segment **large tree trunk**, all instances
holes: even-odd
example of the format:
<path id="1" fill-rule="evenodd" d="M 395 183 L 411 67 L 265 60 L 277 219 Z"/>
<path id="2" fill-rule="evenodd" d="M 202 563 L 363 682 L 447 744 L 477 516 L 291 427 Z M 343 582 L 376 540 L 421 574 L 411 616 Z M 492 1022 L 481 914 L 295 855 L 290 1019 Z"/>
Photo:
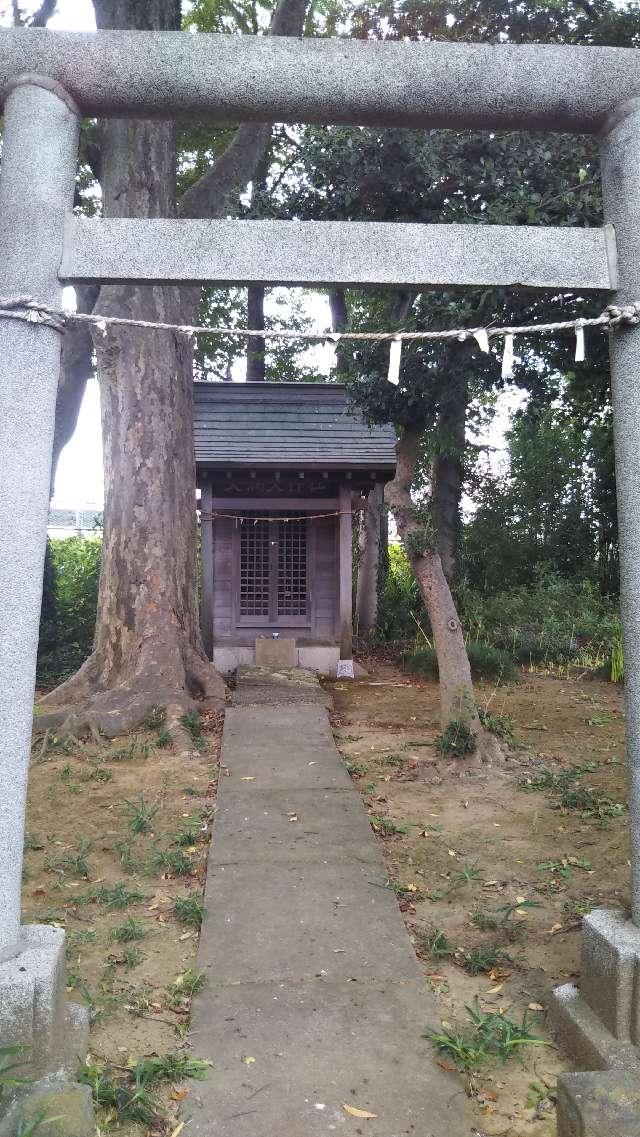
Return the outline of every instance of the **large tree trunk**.
<path id="1" fill-rule="evenodd" d="M 105 477 L 105 527 L 94 651 L 78 672 L 44 699 L 63 731 L 77 733 L 87 729 L 112 737 L 141 725 L 154 707 L 165 708 L 169 732 L 180 747 L 189 747 L 189 736 L 180 719 L 201 697 L 208 708 L 223 706 L 226 687 L 203 652 L 197 617 L 195 468 L 193 434 L 191 346 L 171 333 L 109 329 L 104 338 L 97 331 L 94 338 L 101 390 Z M 176 134 L 174 124 L 135 120 L 110 120 L 104 125 L 101 168 L 104 216 L 172 217 L 176 215 Z M 253 176 L 269 146 L 270 126 L 248 124 L 239 128 L 225 154 L 184 194 L 183 215 L 220 216 Z M 102 287 L 96 308 L 102 313 L 173 323 L 195 323 L 199 289 Z M 180 26 L 180 0 L 94 0 L 99 28 L 172 29 Z M 301 33 L 306 0 L 280 0 L 272 24 L 272 35 Z"/>
<path id="2" fill-rule="evenodd" d="M 384 486 L 379 482 L 369 493 L 361 520 L 359 536 L 359 556 L 356 598 L 356 612 L 358 633 L 362 636 L 370 636 L 376 626 L 378 598 L 378 584 L 381 532 L 381 518 L 384 508 Z"/>
<path id="3" fill-rule="evenodd" d="M 443 569 L 449 585 L 453 583 L 456 572 L 464 465 L 465 432 L 467 405 L 467 384 L 463 373 L 454 369 L 447 381 L 437 425 L 437 444 L 439 448 L 433 460 L 432 475 L 432 513 L 437 532 L 438 546 Z"/>
<path id="4" fill-rule="evenodd" d="M 171 333 L 111 328 L 105 335 L 94 333 L 101 395 L 105 477 L 105 522 L 96 632 L 93 652 L 78 673 L 48 696 L 46 704 L 67 707 L 66 729 L 76 732 L 87 728 L 112 736 L 140 726 L 153 707 L 165 708 L 169 729 L 178 745 L 188 745 L 188 734 L 180 724 L 181 715 L 194 707 L 195 696 L 205 697 L 208 707 L 222 707 L 226 688 L 202 650 L 197 618 L 195 474 L 192 399 L 192 356 L 190 344 Z M 104 216 L 173 217 L 176 213 L 176 136 L 174 124 L 112 119 L 104 125 L 102 179 Z M 181 295 L 176 288 L 109 286 L 101 288 L 100 309 L 102 314 L 181 323 Z M 101 26 L 124 26 L 164 28 L 179 27 L 179 3 L 168 0 L 123 5 L 124 0 L 100 2 Z"/>
<path id="5" fill-rule="evenodd" d="M 431 625 L 438 662 L 442 728 L 453 722 L 464 722 L 475 736 L 478 754 L 486 762 L 500 757 L 500 749 L 495 738 L 482 729 L 477 711 L 470 668 L 462 628 L 444 572 L 434 536 L 421 519 L 411 497 L 411 489 L 417 464 L 421 431 L 406 429 L 397 443 L 397 463 L 395 479 L 386 486 L 386 496 L 395 518 L 397 528 L 423 597 Z"/>

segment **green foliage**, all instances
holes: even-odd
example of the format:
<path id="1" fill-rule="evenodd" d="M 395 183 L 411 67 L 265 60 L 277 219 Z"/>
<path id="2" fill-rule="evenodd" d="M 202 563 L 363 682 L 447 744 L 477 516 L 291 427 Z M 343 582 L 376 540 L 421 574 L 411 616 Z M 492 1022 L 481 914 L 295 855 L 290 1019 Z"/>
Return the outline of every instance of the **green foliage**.
<path id="1" fill-rule="evenodd" d="M 132 917 L 128 917 L 122 924 L 113 929 L 109 936 L 114 941 L 121 943 L 127 943 L 143 939 L 147 934 L 147 930 L 145 925 L 142 921 Z"/>
<path id="2" fill-rule="evenodd" d="M 0 1046 L 0 1103 L 5 1093 L 9 1090 L 29 1083 L 30 1079 L 17 1072 L 24 1066 L 25 1058 L 25 1047 L 20 1043 Z"/>
<path id="3" fill-rule="evenodd" d="M 104 905 L 108 910 L 118 910 L 127 908 L 131 904 L 139 903 L 145 899 L 144 895 L 135 889 L 130 889 L 125 881 L 119 881 L 112 886 L 102 885 L 92 888 L 88 898 Z"/>
<path id="4" fill-rule="evenodd" d="M 196 894 L 174 898 L 173 905 L 173 910 L 175 915 L 182 923 L 200 929 L 205 916 L 205 909 L 200 897 Z"/>
<path id="5" fill-rule="evenodd" d="M 46 569 L 45 602 L 41 615 L 37 681 L 39 685 L 49 686 L 61 681 L 77 669 L 91 651 L 95 625 L 102 542 L 100 538 L 69 537 L 64 539 L 49 539 Z"/>
<path id="6" fill-rule="evenodd" d="M 419 951 L 432 956 L 439 960 L 453 956 L 455 950 L 454 946 L 443 931 L 437 928 L 431 933 L 420 933 L 417 939 Z"/>
<path id="7" fill-rule="evenodd" d="M 150 859 L 150 866 L 152 871 L 166 873 L 172 876 L 187 876 L 192 875 L 194 868 L 194 863 L 190 857 L 184 853 L 181 848 L 162 849 L 156 848 L 152 853 Z"/>
<path id="8" fill-rule="evenodd" d="M 595 666 L 609 656 L 611 643 L 618 623 L 615 604 L 611 598 L 602 595 L 593 581 L 563 578 L 555 573 L 541 570 L 533 581 L 507 589 L 489 590 L 484 594 L 464 586 L 461 593 L 462 622 L 471 639 L 490 643 L 507 653 L 525 667 L 540 665 L 550 667 L 566 665 L 571 662 L 585 666 Z"/>
<path id="9" fill-rule="evenodd" d="M 445 756 L 463 758 L 475 752 L 477 748 L 477 742 L 476 737 L 466 721 L 462 719 L 453 719 L 448 722 L 443 731 L 437 738 L 435 743 L 437 751 Z"/>
<path id="10" fill-rule="evenodd" d="M 471 1023 L 471 1029 L 457 1032 L 449 1029 L 438 1031 L 427 1031 L 424 1036 L 429 1038 L 439 1052 L 447 1055 L 461 1069 L 469 1072 L 495 1060 L 503 1063 L 514 1056 L 525 1046 L 543 1046 L 549 1044 L 531 1033 L 526 1011 L 520 1023 L 516 1023 L 505 1015 L 497 1012 L 482 1012 L 476 1002 L 475 1008 L 466 1007 Z"/>
<path id="11" fill-rule="evenodd" d="M 144 795 L 141 793 L 137 801 L 124 800 L 129 819 L 129 827 L 132 833 L 136 835 L 149 833 L 153 827 L 153 821 L 159 810 L 159 805 L 152 806 L 145 804 Z"/>
<path id="12" fill-rule="evenodd" d="M 478 714 L 480 721 L 484 728 L 492 733 L 506 742 L 511 743 L 514 741 L 515 733 L 515 725 L 512 716 L 506 713 L 497 713 L 485 708 L 478 708 Z"/>
<path id="13" fill-rule="evenodd" d="M 490 945 L 477 948 L 463 954 L 463 964 L 468 973 L 473 976 L 489 972 L 495 967 L 505 963 L 511 962 L 510 956 L 498 945 Z"/>
<path id="14" fill-rule="evenodd" d="M 409 829 L 405 826 L 399 825 L 392 820 L 375 814 L 371 814 L 369 819 L 372 827 L 377 834 L 382 837 L 386 837 L 406 834 Z"/>
<path id="15" fill-rule="evenodd" d="M 619 684 L 624 682 L 624 658 L 621 632 L 618 626 L 615 632 L 612 640 L 611 649 L 610 675 L 612 682 Z"/>
<path id="16" fill-rule="evenodd" d="M 182 974 L 178 975 L 167 991 L 166 1000 L 167 1006 L 176 1010 L 187 1009 L 191 998 L 203 990 L 207 980 L 206 974 L 202 971 L 197 972 L 190 969 Z"/>

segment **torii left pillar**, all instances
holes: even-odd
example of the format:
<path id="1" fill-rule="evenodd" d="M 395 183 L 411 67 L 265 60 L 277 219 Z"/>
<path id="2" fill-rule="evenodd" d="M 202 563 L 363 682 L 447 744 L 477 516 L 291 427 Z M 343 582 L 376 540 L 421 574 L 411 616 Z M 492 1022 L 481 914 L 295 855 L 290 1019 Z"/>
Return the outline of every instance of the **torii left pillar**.
<path id="1" fill-rule="evenodd" d="M 86 1053 L 88 1022 L 85 1009 L 65 1003 L 65 935 L 60 928 L 21 924 L 21 884 L 27 779 L 30 753 L 36 660 L 49 501 L 51 464 L 62 333 L 46 324 L 0 319 L 0 1046 L 21 1044 L 31 1084 L 27 1094 L 10 1102 L 0 1122 L 0 1136 L 16 1133 L 20 1116 L 26 1120 L 42 1112 L 62 1119 L 47 1125 L 48 1136 L 87 1137 L 94 1132 L 88 1087 L 73 1085 L 68 1079 Z M 34 74 L 14 80 L 5 92 L 2 162 L 0 173 L 0 295 L 7 300 L 26 295 L 48 306 L 59 306 L 63 297 L 58 272 L 62 257 L 64 220 L 73 203 L 80 115 L 73 101 L 57 83 Z"/>

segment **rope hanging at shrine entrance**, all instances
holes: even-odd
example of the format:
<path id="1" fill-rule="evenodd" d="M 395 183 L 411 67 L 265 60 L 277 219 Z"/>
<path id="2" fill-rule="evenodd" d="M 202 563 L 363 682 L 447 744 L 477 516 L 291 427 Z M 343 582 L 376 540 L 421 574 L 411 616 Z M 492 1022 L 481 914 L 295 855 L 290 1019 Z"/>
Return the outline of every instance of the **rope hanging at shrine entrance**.
<path id="1" fill-rule="evenodd" d="M 402 344 L 406 342 L 435 341 L 474 341 L 483 353 L 489 353 L 491 339 L 503 339 L 502 378 L 512 377 L 514 364 L 514 341 L 517 336 L 546 336 L 558 332 L 572 331 L 575 336 L 575 361 L 585 361 L 585 328 L 612 328 L 638 325 L 640 321 L 640 300 L 622 306 L 610 305 L 598 316 L 536 324 L 412 331 L 341 332 L 337 333 L 294 331 L 283 329 L 251 329 L 177 324 L 87 313 L 55 308 L 42 304 L 27 296 L 0 298 L 0 318 L 21 320 L 37 325 L 44 325 L 62 332 L 69 323 L 89 323 L 106 337 L 109 327 L 128 327 L 171 332 L 184 336 L 191 341 L 200 336 L 229 336 L 239 338 L 258 338 L 290 341 L 329 342 L 337 346 L 341 341 L 358 342 L 390 342 L 388 381 L 395 385 L 399 385 Z"/>
<path id="2" fill-rule="evenodd" d="M 236 514 L 225 511 L 200 511 L 200 520 L 205 521 L 212 521 L 219 518 L 226 518 L 240 523 L 249 522 L 256 524 L 260 522 L 283 522 L 290 523 L 344 516 L 354 516 L 359 510 L 342 510 L 340 511 L 325 511 L 321 513 L 313 514 L 301 513 L 300 515 L 278 516 L 265 515 L 253 516 L 242 514 Z"/>

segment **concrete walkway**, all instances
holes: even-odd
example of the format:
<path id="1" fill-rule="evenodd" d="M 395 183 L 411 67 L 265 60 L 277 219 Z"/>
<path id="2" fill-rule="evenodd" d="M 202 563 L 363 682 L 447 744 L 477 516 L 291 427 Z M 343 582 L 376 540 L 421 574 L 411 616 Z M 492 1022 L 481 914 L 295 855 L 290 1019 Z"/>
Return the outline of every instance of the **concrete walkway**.
<path id="1" fill-rule="evenodd" d="M 360 799 L 335 749 L 321 688 L 307 676 L 267 675 L 243 668 L 233 706 L 226 713 L 221 762 L 230 776 L 221 776 L 206 890 L 207 918 L 203 926 L 198 964 L 208 975 L 207 987 L 194 1002 L 191 1037 L 194 1053 L 212 1060 L 215 1067 L 206 1083 L 190 1085 L 185 1134 L 221 1137 L 318 1137 L 334 1133 L 370 1137 L 464 1137 L 471 1132 L 471 1118 L 461 1079 L 437 1067 L 431 1045 L 421 1037 L 426 1026 L 440 1023 L 434 1002 L 427 992 L 392 891 L 387 888 L 383 862 Z M 370 1120 L 349 1114 L 344 1105 L 378 1115 Z"/>

